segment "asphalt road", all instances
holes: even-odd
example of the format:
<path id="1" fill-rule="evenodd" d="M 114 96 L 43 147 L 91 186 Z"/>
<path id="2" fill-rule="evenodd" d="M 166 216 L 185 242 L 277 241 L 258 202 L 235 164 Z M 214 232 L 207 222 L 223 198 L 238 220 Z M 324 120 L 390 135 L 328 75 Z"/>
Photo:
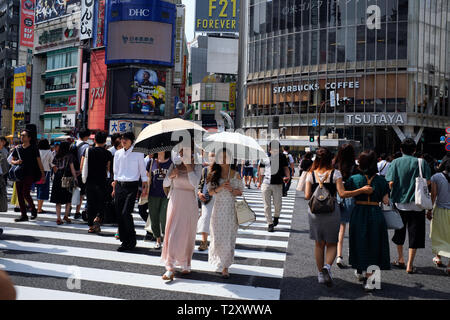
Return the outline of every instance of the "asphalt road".
<path id="1" fill-rule="evenodd" d="M 414 263 L 417 268 L 417 274 L 410 275 L 404 270 L 393 268 L 388 271 L 381 271 L 381 289 L 371 293 L 365 293 L 361 285 L 357 280 L 352 269 L 340 269 L 334 264 L 332 268 L 334 280 L 334 285 L 331 289 L 317 282 L 317 270 L 314 257 L 314 243 L 309 238 L 309 228 L 307 212 L 307 203 L 304 199 L 304 192 L 297 192 L 292 222 L 284 274 L 281 286 L 281 299 L 297 300 L 324 299 L 374 300 L 381 299 L 385 300 L 394 299 L 406 300 L 413 299 L 450 299 L 450 277 L 445 274 L 445 269 L 439 269 L 432 263 L 431 241 L 429 237 L 430 224 L 427 219 L 426 236 L 426 248 L 418 251 Z M 398 258 L 396 246 L 390 241 L 390 256 L 392 262 Z M 347 227 L 344 246 L 345 261 L 348 265 L 348 229 Z M 408 240 L 405 242 L 405 259 L 407 259 L 407 252 Z M 394 231 L 388 231 L 391 240 Z"/>

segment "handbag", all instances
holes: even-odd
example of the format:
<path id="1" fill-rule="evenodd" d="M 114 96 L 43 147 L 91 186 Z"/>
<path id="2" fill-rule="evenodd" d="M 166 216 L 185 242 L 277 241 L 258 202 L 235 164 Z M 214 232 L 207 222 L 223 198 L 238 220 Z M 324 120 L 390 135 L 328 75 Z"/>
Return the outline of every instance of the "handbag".
<path id="1" fill-rule="evenodd" d="M 382 204 L 382 211 L 386 222 L 387 228 L 388 229 L 398 230 L 403 228 L 404 226 L 402 219 L 399 213 L 393 208 L 392 204 L 388 205 Z"/>
<path id="2" fill-rule="evenodd" d="M 77 187 L 73 189 L 71 202 L 72 206 L 77 206 L 79 205 L 81 201 L 80 200 L 80 196 L 81 188 Z"/>
<path id="3" fill-rule="evenodd" d="M 305 191 L 306 179 L 308 171 L 303 171 L 300 177 L 296 190 L 299 191 Z"/>
<path id="4" fill-rule="evenodd" d="M 88 160 L 89 148 L 86 148 L 85 155 L 84 154 L 85 158 L 83 163 L 82 174 L 82 181 L 85 185 L 86 184 L 88 176 Z"/>
<path id="5" fill-rule="evenodd" d="M 251 209 L 249 205 L 245 199 L 245 195 L 244 194 L 242 195 L 243 199 L 241 200 L 236 200 L 235 203 L 235 209 L 238 225 L 239 225 L 244 228 L 248 228 L 250 225 L 256 221 L 256 216 L 255 212 Z M 230 176 L 230 173 L 231 169 L 230 169 L 229 174 Z"/>
<path id="6" fill-rule="evenodd" d="M 21 165 L 12 165 L 8 173 L 8 179 L 15 182 L 23 180 L 25 175 L 23 164 L 19 164 Z M 20 160 L 22 160 L 20 156 L 19 147 L 16 148 L 19 159 Z"/>
<path id="7" fill-rule="evenodd" d="M 75 185 L 75 181 L 73 176 L 65 176 L 67 170 L 67 166 L 69 162 L 67 160 L 67 163 L 65 167 L 64 166 L 64 170 L 61 182 L 61 187 L 67 189 L 73 189 L 73 188 Z"/>
<path id="8" fill-rule="evenodd" d="M 418 161 L 419 168 L 419 172 L 420 176 L 416 177 L 415 194 L 415 204 L 420 208 L 424 210 L 429 210 L 433 209 L 433 206 L 430 193 L 429 194 L 427 180 L 423 177 L 422 168 L 423 159 L 419 158 Z"/>

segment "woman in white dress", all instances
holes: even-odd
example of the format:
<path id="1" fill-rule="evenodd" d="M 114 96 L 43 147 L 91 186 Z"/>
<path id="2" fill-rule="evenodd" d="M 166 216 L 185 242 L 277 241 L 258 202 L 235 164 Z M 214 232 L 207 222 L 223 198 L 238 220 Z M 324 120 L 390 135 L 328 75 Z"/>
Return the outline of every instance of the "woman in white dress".
<path id="1" fill-rule="evenodd" d="M 209 160 L 207 163 L 211 165 L 203 168 L 201 180 L 199 184 L 198 191 L 197 195 L 201 204 L 201 215 L 198 222 L 197 229 L 197 233 L 200 233 L 202 236 L 202 241 L 198 248 L 199 251 L 204 251 L 208 249 L 208 236 L 210 232 L 210 223 L 212 211 L 214 204 L 214 199 L 209 193 L 207 187 L 207 176 L 210 171 L 211 166 L 215 160 L 215 155 L 212 151 L 209 154 Z"/>
<path id="2" fill-rule="evenodd" d="M 228 268 L 233 264 L 236 239 L 238 228 L 238 224 L 235 209 L 235 197 L 242 195 L 244 186 L 240 176 L 237 171 L 230 168 L 231 158 L 225 149 L 218 152 L 216 156 L 216 162 L 213 164 L 207 180 L 209 194 L 215 198 L 210 224 L 211 240 L 209 251 L 209 263 L 216 267 L 217 271 L 222 271 L 223 278 L 228 279 L 229 275 Z"/>

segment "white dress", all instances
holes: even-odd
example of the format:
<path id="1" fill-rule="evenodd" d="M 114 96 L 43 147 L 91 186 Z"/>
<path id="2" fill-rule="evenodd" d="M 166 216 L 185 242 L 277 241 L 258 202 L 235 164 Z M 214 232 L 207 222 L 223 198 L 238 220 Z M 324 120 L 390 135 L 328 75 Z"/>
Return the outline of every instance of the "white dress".
<path id="1" fill-rule="evenodd" d="M 235 209 L 235 198 L 228 190 L 222 190 L 214 195 L 214 205 L 212 213 L 210 226 L 211 238 L 208 262 L 219 270 L 226 268 L 233 264 L 236 239 L 238 228 L 238 224 Z M 233 189 L 238 189 L 243 191 L 243 183 L 237 173 L 230 181 L 230 184 Z M 220 185 L 226 180 L 220 178 Z M 212 185 L 208 184 L 208 188 L 210 189 Z"/>

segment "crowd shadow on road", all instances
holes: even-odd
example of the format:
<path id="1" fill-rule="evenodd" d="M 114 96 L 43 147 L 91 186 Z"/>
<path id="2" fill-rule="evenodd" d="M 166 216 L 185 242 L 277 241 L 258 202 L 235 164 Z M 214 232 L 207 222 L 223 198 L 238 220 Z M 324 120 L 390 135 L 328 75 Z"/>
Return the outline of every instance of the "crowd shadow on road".
<path id="1" fill-rule="evenodd" d="M 436 299 L 449 300 L 449 293 L 431 289 L 424 289 L 422 284 L 417 283 L 410 283 L 415 286 L 402 286 L 397 284 L 387 283 L 382 283 L 381 290 L 377 290 L 373 292 L 368 293 L 363 290 L 362 284 L 356 281 L 352 282 L 337 278 L 334 279 L 334 286 L 329 288 L 324 285 L 317 282 L 317 277 L 311 277 L 297 278 L 289 277 L 284 279 L 285 285 L 280 295 L 280 300 L 318 300 L 322 299 L 331 300 L 336 299 L 355 300 L 359 299 L 363 300 L 386 299 L 404 300 L 415 299 Z"/>

